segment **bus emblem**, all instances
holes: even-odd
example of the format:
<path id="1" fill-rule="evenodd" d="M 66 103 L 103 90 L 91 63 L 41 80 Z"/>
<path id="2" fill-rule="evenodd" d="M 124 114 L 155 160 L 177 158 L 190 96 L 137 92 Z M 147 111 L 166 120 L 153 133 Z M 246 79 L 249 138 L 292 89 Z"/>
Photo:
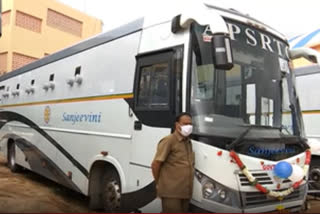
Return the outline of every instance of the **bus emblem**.
<path id="1" fill-rule="evenodd" d="M 51 110 L 49 106 L 46 106 L 44 112 L 44 120 L 46 124 L 48 124 L 50 120 Z"/>

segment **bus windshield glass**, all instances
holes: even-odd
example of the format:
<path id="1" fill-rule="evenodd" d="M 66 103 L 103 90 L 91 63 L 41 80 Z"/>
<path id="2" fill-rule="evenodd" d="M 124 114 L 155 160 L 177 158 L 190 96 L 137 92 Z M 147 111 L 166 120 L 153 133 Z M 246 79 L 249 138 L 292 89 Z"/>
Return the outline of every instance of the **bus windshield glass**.
<path id="1" fill-rule="evenodd" d="M 267 32 L 248 25 L 230 20 L 226 20 L 230 33 L 234 63 L 234 67 L 230 70 L 223 70 L 215 69 L 211 52 L 211 32 L 209 27 L 193 24 L 192 29 L 191 79 L 190 108 L 193 117 L 195 134 L 235 137 L 248 127 L 252 126 L 269 128 L 279 130 L 285 135 L 294 135 L 294 126 L 298 126 L 296 117 L 298 116 L 293 99 L 294 89 L 291 72 L 289 66 L 287 52 L 287 44 L 280 39 Z"/>

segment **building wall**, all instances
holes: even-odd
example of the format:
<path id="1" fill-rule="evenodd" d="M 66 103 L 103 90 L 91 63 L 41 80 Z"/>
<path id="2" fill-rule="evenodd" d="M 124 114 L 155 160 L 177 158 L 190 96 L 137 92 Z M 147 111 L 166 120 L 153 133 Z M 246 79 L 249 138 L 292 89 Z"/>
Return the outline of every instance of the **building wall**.
<path id="1" fill-rule="evenodd" d="M 7 63 L 8 53 L 6 52 L 2 52 L 4 53 L 0 53 L 0 74 L 3 73 L 5 73 L 7 70 Z"/>
<path id="2" fill-rule="evenodd" d="M 313 45 L 312 48 L 319 52 L 320 52 L 320 44 L 315 44 L 317 45 Z"/>
<path id="3" fill-rule="evenodd" d="M 302 58 L 294 59 L 293 62 L 294 68 L 304 67 L 305 66 L 309 66 L 313 64 L 313 63 L 304 58 L 300 57 Z"/>
<path id="4" fill-rule="evenodd" d="M 102 30 L 102 22 L 98 19 L 87 15 L 55 0 L 3 0 L 3 35 L 0 39 L 0 73 L 7 72 L 18 68 L 26 64 L 62 49 L 101 32 Z M 8 64 L 3 65 L 4 61 Z"/>

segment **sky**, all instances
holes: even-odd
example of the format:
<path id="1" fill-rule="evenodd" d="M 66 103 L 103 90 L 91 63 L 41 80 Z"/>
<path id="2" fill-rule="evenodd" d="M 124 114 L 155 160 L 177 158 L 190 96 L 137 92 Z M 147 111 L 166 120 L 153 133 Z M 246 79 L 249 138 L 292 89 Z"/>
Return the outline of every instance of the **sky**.
<path id="1" fill-rule="evenodd" d="M 282 33 L 286 35 L 289 39 L 297 35 L 305 34 L 320 28 L 320 1 L 318 0 L 262 0 L 205 0 L 205 1 L 217 6 L 225 8 L 232 8 L 259 20 L 272 27 Z M 165 13 L 168 7 L 178 6 L 187 2 L 196 1 L 200 2 L 204 0 L 58 0 L 72 7 L 102 20 L 104 24 L 104 31 L 108 30 L 129 22 L 137 18 L 142 17 L 151 13 Z"/>

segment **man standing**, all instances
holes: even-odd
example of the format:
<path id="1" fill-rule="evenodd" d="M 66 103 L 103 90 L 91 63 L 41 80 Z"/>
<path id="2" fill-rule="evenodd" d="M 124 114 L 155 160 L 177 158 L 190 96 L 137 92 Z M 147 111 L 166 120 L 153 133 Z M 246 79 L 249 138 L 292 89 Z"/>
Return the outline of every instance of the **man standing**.
<path id="1" fill-rule="evenodd" d="M 192 145 L 189 136 L 192 131 L 192 116 L 188 113 L 182 113 L 176 118 L 175 125 L 175 129 L 174 133 L 164 138 L 159 142 L 156 154 L 152 163 L 152 171 L 157 187 L 157 196 L 161 198 L 162 202 L 162 213 L 184 213 L 188 212 L 189 202 L 192 196 L 193 181 L 194 175 L 194 153 L 192 150 Z"/>

